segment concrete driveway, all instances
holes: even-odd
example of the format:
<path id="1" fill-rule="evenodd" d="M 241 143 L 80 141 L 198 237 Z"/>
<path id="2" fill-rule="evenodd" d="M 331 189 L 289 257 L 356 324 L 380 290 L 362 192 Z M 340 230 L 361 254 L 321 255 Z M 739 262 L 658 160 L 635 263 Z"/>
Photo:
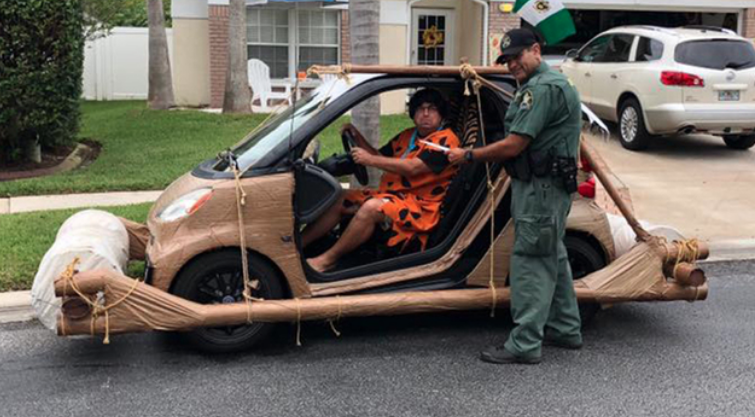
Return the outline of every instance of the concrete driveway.
<path id="1" fill-rule="evenodd" d="M 672 226 L 678 229 L 688 238 L 696 237 L 709 242 L 755 240 L 755 148 L 747 151 L 737 151 L 726 148 L 721 138 L 707 135 L 689 135 L 657 138 L 647 150 L 636 153 L 623 148 L 614 132 L 607 141 L 598 135 L 588 134 L 588 140 L 598 150 L 614 172 L 629 188 L 635 212 L 639 219 L 662 225 Z"/>

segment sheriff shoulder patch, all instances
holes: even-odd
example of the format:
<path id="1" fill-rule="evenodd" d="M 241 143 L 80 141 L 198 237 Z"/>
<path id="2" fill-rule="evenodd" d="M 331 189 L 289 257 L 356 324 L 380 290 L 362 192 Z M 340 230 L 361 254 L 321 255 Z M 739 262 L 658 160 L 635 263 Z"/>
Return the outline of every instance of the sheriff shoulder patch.
<path id="1" fill-rule="evenodd" d="M 531 91 L 527 90 L 522 94 L 522 98 L 520 104 L 520 109 L 523 110 L 527 110 L 531 109 L 534 103 L 534 97 Z"/>

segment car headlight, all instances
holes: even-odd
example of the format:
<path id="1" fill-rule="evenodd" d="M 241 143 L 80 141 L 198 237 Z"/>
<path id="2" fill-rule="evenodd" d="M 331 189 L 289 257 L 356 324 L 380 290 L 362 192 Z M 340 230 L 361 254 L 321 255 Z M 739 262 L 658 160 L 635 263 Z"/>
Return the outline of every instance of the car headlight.
<path id="1" fill-rule="evenodd" d="M 187 216 L 195 212 L 205 203 L 211 198 L 213 192 L 211 188 L 202 188 L 186 194 L 180 197 L 167 206 L 164 210 L 160 212 L 157 216 L 160 220 L 167 222 L 174 221 Z"/>

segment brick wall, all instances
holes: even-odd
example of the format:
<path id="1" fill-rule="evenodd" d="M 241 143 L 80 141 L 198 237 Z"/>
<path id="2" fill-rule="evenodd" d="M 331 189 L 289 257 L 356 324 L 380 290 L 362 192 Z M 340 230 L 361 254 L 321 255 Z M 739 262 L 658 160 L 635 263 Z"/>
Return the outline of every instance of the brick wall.
<path id="1" fill-rule="evenodd" d="M 497 5 L 501 3 L 491 3 L 489 14 L 489 34 L 501 34 L 509 30 L 520 27 L 520 17 L 514 13 L 505 13 L 501 12 Z"/>
<path id="2" fill-rule="evenodd" d="M 228 32 L 229 10 L 229 6 L 209 6 L 209 13 L 210 58 L 210 86 L 211 100 L 210 107 L 217 108 L 222 107 L 223 103 L 225 84 L 225 80 L 228 62 Z"/>
<path id="3" fill-rule="evenodd" d="M 746 9 L 743 21 L 743 28 L 742 32 L 743 36 L 748 38 L 755 39 L 755 8 L 749 8 L 751 9 Z"/>
<path id="4" fill-rule="evenodd" d="M 348 11 L 344 10 L 341 14 L 341 62 L 342 64 L 351 62 L 351 53 L 350 36 L 349 15 Z"/>

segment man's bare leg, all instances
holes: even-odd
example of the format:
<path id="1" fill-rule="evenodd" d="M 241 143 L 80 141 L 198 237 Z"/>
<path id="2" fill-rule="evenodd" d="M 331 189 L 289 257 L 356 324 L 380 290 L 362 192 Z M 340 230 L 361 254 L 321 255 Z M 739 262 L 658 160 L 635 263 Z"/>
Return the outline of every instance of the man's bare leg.
<path id="1" fill-rule="evenodd" d="M 334 205 L 327 210 L 324 214 L 313 223 L 304 229 L 301 236 L 301 240 L 302 248 L 306 248 L 309 244 L 325 235 L 331 230 L 340 222 L 342 215 L 348 213 L 349 209 L 345 209 L 343 206 L 344 199 L 343 194 Z M 352 211 L 355 211 L 357 207 L 355 207 Z"/>
<path id="2" fill-rule="evenodd" d="M 360 208 L 336 244 L 318 257 L 306 260 L 312 268 L 320 272 L 326 271 L 334 267 L 336 263 L 341 257 L 355 249 L 371 237 L 377 223 L 383 221 L 384 215 L 379 208 L 385 203 L 377 199 L 373 199 L 364 203 Z"/>

